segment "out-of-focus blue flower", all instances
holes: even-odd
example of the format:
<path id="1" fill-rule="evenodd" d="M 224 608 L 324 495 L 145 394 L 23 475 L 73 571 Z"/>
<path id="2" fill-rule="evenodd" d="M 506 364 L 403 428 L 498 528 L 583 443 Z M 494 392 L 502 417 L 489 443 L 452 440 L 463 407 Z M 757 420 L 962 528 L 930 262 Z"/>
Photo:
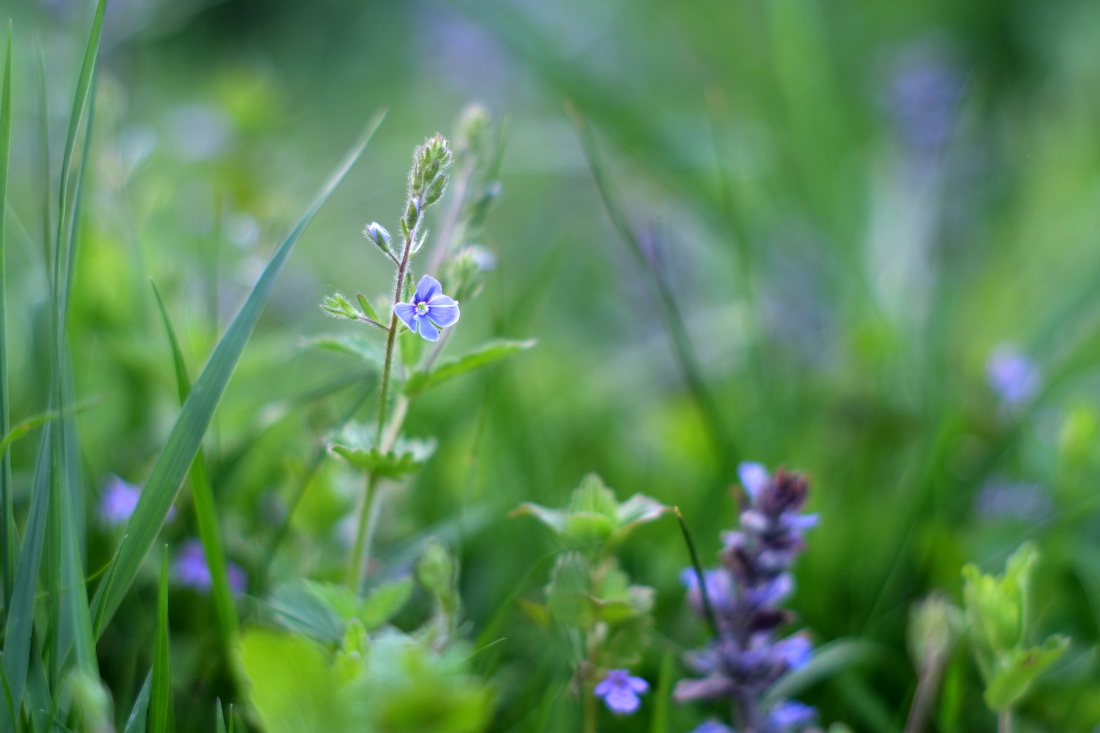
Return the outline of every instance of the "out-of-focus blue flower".
<path id="1" fill-rule="evenodd" d="M 111 475 L 104 487 L 100 502 L 100 515 L 104 523 L 111 526 L 117 526 L 126 522 L 134 512 L 140 497 L 141 488 L 126 481 L 115 475 Z M 167 519 L 171 520 L 175 514 L 174 506 L 169 509 Z"/>
<path id="2" fill-rule="evenodd" d="M 712 607 L 719 611 L 730 611 L 734 602 L 734 595 L 730 575 L 720 569 L 704 570 L 704 580 L 706 587 L 707 597 Z M 688 598 L 693 607 L 700 615 L 705 614 L 697 576 L 693 568 L 689 567 L 684 569 L 681 573 L 681 581 L 688 591 Z"/>
<path id="3" fill-rule="evenodd" d="M 714 719 L 709 719 L 693 730 L 691 733 L 735 733 L 732 728 Z"/>
<path id="4" fill-rule="evenodd" d="M 458 304 L 453 298 L 443 295 L 440 283 L 430 275 L 425 275 L 418 284 L 411 303 L 399 303 L 394 306 L 394 311 L 410 330 L 417 332 L 425 339 L 433 342 L 438 340 L 440 335 L 439 329 L 453 325 L 459 318 L 460 314 Z"/>
<path id="5" fill-rule="evenodd" d="M 763 464 L 755 462 L 741 462 L 738 467 L 738 475 L 742 486 L 754 501 L 759 493 L 767 484 L 770 478 L 767 469 Z"/>
<path id="6" fill-rule="evenodd" d="M 178 584 L 205 593 L 209 592 L 212 586 L 212 577 L 205 553 L 201 543 L 198 539 L 192 539 L 185 542 L 181 548 L 173 564 L 173 577 Z M 247 577 L 243 570 L 235 564 L 230 562 L 227 566 L 228 579 L 233 593 L 238 596 L 243 593 L 247 585 Z"/>
<path id="7" fill-rule="evenodd" d="M 984 485 L 975 498 L 974 505 L 975 512 L 980 518 L 988 521 L 1007 520 L 1034 522 L 1048 519 L 1052 511 L 1052 501 L 1046 490 L 1041 486 L 1036 484 L 1001 481 L 991 481 Z"/>
<path id="8" fill-rule="evenodd" d="M 132 514 L 140 497 L 140 488 L 125 481 L 116 475 L 112 475 L 107 481 L 102 494 L 100 504 L 100 515 L 105 523 L 112 526 L 116 526 L 125 522 Z"/>
<path id="9" fill-rule="evenodd" d="M 989 385 L 1005 403 L 1013 405 L 1023 403 L 1035 395 L 1040 385 L 1038 370 L 1034 363 L 1015 344 L 1001 344 L 991 353 L 986 365 L 986 372 Z"/>
<path id="10" fill-rule="evenodd" d="M 776 706 L 768 713 L 766 721 L 766 729 L 775 733 L 785 733 L 791 729 L 809 725 L 816 716 L 816 709 L 812 707 L 796 701 L 786 701 Z"/>
<path id="11" fill-rule="evenodd" d="M 901 139 L 915 150 L 928 151 L 936 149 L 949 140 L 956 117 L 958 105 L 963 95 L 963 79 L 942 48 L 930 43 L 918 43 L 906 49 L 899 55 L 889 87 L 889 106 Z"/>
<path id="12" fill-rule="evenodd" d="M 610 710 L 618 714 L 630 714 L 637 710 L 640 704 L 639 694 L 646 692 L 650 687 L 644 679 L 630 675 L 629 670 L 621 669 L 613 669 L 608 671 L 604 678 L 596 686 L 593 693 L 598 697 L 602 697 Z"/>

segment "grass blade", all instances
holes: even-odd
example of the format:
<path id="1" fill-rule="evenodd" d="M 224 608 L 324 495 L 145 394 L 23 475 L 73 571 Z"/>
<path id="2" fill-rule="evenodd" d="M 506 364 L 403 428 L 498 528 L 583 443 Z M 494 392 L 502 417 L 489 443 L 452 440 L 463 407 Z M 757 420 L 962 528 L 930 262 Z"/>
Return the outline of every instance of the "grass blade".
<path id="1" fill-rule="evenodd" d="M 211 574 L 213 600 L 223 641 L 228 649 L 232 644 L 237 632 L 237 612 L 229 579 L 224 549 L 220 533 L 214 496 L 201 446 L 192 464 L 190 473 L 195 512 L 200 538 Z M 184 404 L 191 389 L 190 382 L 181 350 L 159 290 L 153 282 L 154 294 L 171 347 L 180 401 Z"/>
<path id="2" fill-rule="evenodd" d="M 119 555 L 116 579 L 111 588 L 99 598 L 105 620 L 110 619 L 136 576 L 141 562 L 152 545 L 190 465 L 197 454 L 203 437 L 225 388 L 278 275 L 293 247 L 326 199 L 362 152 L 383 117 L 380 113 L 368 126 L 365 134 L 326 183 L 315 200 L 270 261 L 239 312 L 216 346 L 207 364 L 198 378 L 150 475 L 126 530 L 129 540 Z"/>
<path id="3" fill-rule="evenodd" d="M 156 627 L 149 718 L 151 733 L 167 733 L 171 724 L 172 708 L 170 681 L 169 633 L 168 624 L 168 554 L 166 546 L 163 555 L 157 609 L 157 623 Z"/>
<path id="4" fill-rule="evenodd" d="M 32 647 L 32 636 L 36 595 L 43 546 L 46 529 L 49 492 L 47 467 L 49 459 L 52 426 L 47 426 L 44 432 L 32 491 L 30 511 L 14 579 L 11 601 L 6 610 L 3 665 L 4 673 L 15 708 L 19 710 L 26 685 Z M 15 732 L 16 720 L 5 718 L 3 731 Z"/>
<path id="5" fill-rule="evenodd" d="M 220 698 L 216 699 L 216 733 L 226 733 L 226 728 L 222 706 Z"/>
<path id="6" fill-rule="evenodd" d="M 146 722 L 151 692 L 153 672 L 150 670 L 146 677 L 142 687 L 135 701 L 122 733 L 146 733 Z"/>
<path id="7" fill-rule="evenodd" d="M 10 153 L 11 123 L 11 65 L 12 27 L 9 20 L 2 92 L 0 90 L 0 435 L 7 435 L 10 428 L 10 412 L 7 361 L 6 273 L 6 237 L 7 182 Z M 16 530 L 14 522 L 10 456 L 6 444 L 0 451 L 0 509 L 3 513 L 3 519 L 0 523 L 0 567 L 3 571 L 3 596 L 5 605 L 11 597 L 16 559 Z"/>

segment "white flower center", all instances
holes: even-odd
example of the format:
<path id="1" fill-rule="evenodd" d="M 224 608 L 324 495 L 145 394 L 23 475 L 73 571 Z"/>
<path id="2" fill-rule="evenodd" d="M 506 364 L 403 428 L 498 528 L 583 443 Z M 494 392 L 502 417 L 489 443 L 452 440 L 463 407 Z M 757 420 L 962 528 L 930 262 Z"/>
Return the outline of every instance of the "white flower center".
<path id="1" fill-rule="evenodd" d="M 416 311 L 418 315 L 423 316 L 427 315 L 429 309 L 429 305 L 425 300 L 420 302 L 416 303 Z"/>

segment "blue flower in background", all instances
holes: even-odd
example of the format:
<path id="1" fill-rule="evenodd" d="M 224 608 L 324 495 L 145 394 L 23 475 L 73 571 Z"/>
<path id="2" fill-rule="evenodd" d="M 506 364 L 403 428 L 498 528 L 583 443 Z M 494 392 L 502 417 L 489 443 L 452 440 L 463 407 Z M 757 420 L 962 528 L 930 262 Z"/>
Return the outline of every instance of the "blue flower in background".
<path id="1" fill-rule="evenodd" d="M 200 592 L 208 593 L 212 586 L 212 577 L 205 553 L 200 540 L 192 539 L 184 543 L 173 565 L 173 575 L 176 582 L 183 586 L 188 587 Z M 238 596 L 243 593 L 247 585 L 247 576 L 241 568 L 233 563 L 227 563 L 227 572 L 230 586 L 234 595 Z"/>
<path id="2" fill-rule="evenodd" d="M 990 386 L 1006 404 L 1016 405 L 1027 401 L 1037 393 L 1040 383 L 1038 370 L 1034 363 L 1015 344 L 1001 344 L 991 354 L 986 365 L 987 378 Z"/>
<path id="3" fill-rule="evenodd" d="M 411 331 L 417 332 L 425 339 L 433 342 L 438 340 L 440 335 L 439 329 L 453 325 L 459 318 L 460 314 L 458 304 L 453 298 L 443 295 L 440 283 L 430 275 L 425 275 L 418 284 L 411 303 L 399 303 L 394 306 L 394 312 Z"/>
<path id="4" fill-rule="evenodd" d="M 126 522 L 134 512 L 140 498 L 141 488 L 128 482 L 116 475 L 112 475 L 105 484 L 100 501 L 100 515 L 104 523 L 111 526 L 118 526 Z M 175 516 L 175 507 L 171 506 L 166 518 L 169 522 Z"/>
<path id="5" fill-rule="evenodd" d="M 734 733 L 733 729 L 722 723 L 713 719 L 709 719 L 693 730 L 691 733 Z"/>
<path id="6" fill-rule="evenodd" d="M 640 704 L 638 694 L 646 692 L 649 687 L 648 683 L 642 678 L 631 676 L 629 670 L 619 669 L 608 670 L 604 679 L 597 684 L 594 690 L 595 695 L 603 698 L 609 709 L 618 714 L 629 714 L 637 710 Z"/>

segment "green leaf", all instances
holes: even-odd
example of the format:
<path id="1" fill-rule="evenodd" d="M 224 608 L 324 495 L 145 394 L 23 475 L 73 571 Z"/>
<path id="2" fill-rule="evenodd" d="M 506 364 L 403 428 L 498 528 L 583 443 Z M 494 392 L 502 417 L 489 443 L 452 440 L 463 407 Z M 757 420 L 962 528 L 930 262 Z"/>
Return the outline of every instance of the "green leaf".
<path id="1" fill-rule="evenodd" d="M 336 609 L 339 600 L 319 590 L 325 587 L 321 584 L 307 583 L 283 585 L 276 589 L 269 602 L 269 606 L 276 619 L 281 625 L 289 630 L 324 643 L 337 643 L 342 639 L 345 632 L 343 620 L 347 609 Z"/>
<path id="2" fill-rule="evenodd" d="M 373 340 L 361 336 L 321 335 L 307 340 L 307 345 L 356 357 L 380 371 L 384 363 L 384 352 L 381 346 Z"/>
<path id="3" fill-rule="evenodd" d="M 591 597 L 591 586 L 588 566 L 581 554 L 574 552 L 566 552 L 558 557 L 546 590 L 547 596 L 547 605 L 552 615 L 559 623 L 584 630 L 590 629 L 596 620 Z"/>
<path id="4" fill-rule="evenodd" d="M 216 698 L 216 733 L 226 733 L 226 728 L 223 710 L 220 698 Z"/>
<path id="5" fill-rule="evenodd" d="M 770 689 L 763 702 L 764 706 L 770 706 L 785 698 L 795 697 L 803 690 L 822 680 L 830 679 L 837 676 L 853 667 L 867 665 L 878 662 L 884 664 L 893 662 L 886 648 L 869 641 L 841 638 L 822 645 L 816 648 L 809 662 L 796 670 L 785 675 Z"/>
<path id="6" fill-rule="evenodd" d="M 446 360 L 430 371 L 413 373 L 405 383 L 405 394 L 411 397 L 419 395 L 428 389 L 456 376 L 488 365 L 513 354 L 532 348 L 537 342 L 533 340 L 518 341 L 512 340 L 496 340 L 488 343 L 471 352 L 452 360 Z"/>
<path id="7" fill-rule="evenodd" d="M 342 457 L 354 466 L 373 475 L 388 478 L 399 478 L 419 470 L 435 450 L 436 442 L 430 439 L 398 438 L 390 451 L 383 453 L 374 446 L 374 432 L 372 428 L 360 425 L 349 425 L 333 438 L 329 446 L 330 451 Z"/>
<path id="8" fill-rule="evenodd" d="M 414 588 L 414 583 L 411 577 L 405 577 L 381 584 L 369 592 L 358 613 L 359 619 L 367 631 L 372 631 L 380 627 L 391 619 L 407 602 L 411 595 Z"/>
<path id="9" fill-rule="evenodd" d="M 258 629 L 247 629 L 242 636 L 240 644 L 240 658 L 243 669 L 251 684 L 249 694 L 252 706 L 267 733 L 301 733 L 305 731 L 343 731 L 362 730 L 365 715 L 363 690 L 336 670 L 324 648 L 315 642 L 299 636 Z"/>
<path id="10" fill-rule="evenodd" d="M 211 575 L 211 592 L 223 645 L 230 649 L 237 632 L 237 613 L 218 521 L 216 505 L 203 451 L 200 446 L 195 456 L 190 472 L 195 515 L 204 552 Z M 191 389 L 188 373 L 178 341 L 159 291 L 153 282 L 154 294 L 171 349 L 180 403 L 185 403 Z"/>
<path id="11" fill-rule="evenodd" d="M 109 619 L 118 607 L 137 574 L 143 559 L 152 545 L 191 463 L 198 452 L 204 435 L 231 375 L 255 325 L 277 277 L 297 241 L 327 198 L 362 152 L 381 119 L 379 114 L 368 126 L 366 133 L 328 180 L 315 200 L 270 261 L 239 312 L 216 346 L 206 366 L 198 378 L 146 483 L 137 506 L 126 527 L 129 539 L 118 559 L 117 579 L 107 594 L 97 595 L 98 603 L 106 606 L 105 618 Z"/>
<path id="12" fill-rule="evenodd" d="M 12 27 L 9 19 L 3 85 L 0 94 L 0 436 L 7 436 L 10 428 L 10 412 L 7 358 L 6 272 L 7 185 L 10 154 L 11 128 L 11 67 Z M 3 575 L 2 588 L 5 605 L 11 600 L 13 580 L 16 572 L 16 552 L 17 534 L 13 506 L 11 462 L 6 442 L 0 448 L 0 510 L 3 514 L 0 524 L 0 569 Z"/>
<path id="13" fill-rule="evenodd" d="M 1016 706 L 1025 696 L 1034 680 L 1065 652 L 1069 644 L 1069 638 L 1059 635 L 1048 637 L 1043 646 L 1029 649 L 1017 648 L 1000 658 L 987 685 L 984 698 L 988 706 L 995 711 L 1005 710 Z"/>
<path id="14" fill-rule="evenodd" d="M 157 608 L 157 620 L 154 644 L 154 655 L 152 673 L 152 685 L 149 716 L 150 733 L 167 733 L 171 725 L 172 715 L 168 617 L 168 552 L 165 546 L 162 562 Z"/>
<path id="15" fill-rule="evenodd" d="M 357 300 L 362 310 L 365 315 L 382 324 L 382 320 L 379 316 L 367 298 L 362 293 L 357 293 Z"/>
<path id="16" fill-rule="evenodd" d="M 32 487 L 30 511 L 18 560 L 11 599 L 6 610 L 3 663 L 4 675 L 14 704 L 17 709 L 21 706 L 25 689 L 32 650 L 32 636 L 37 586 L 47 522 L 49 490 L 48 481 L 49 455 L 53 425 L 48 425 L 44 431 Z M 4 730 L 16 731 L 16 721 L 6 718 Z"/>
<path id="17" fill-rule="evenodd" d="M 152 668 L 147 675 L 139 693 L 133 705 L 122 733 L 145 733 L 148 709 L 151 692 L 153 673 Z"/>

